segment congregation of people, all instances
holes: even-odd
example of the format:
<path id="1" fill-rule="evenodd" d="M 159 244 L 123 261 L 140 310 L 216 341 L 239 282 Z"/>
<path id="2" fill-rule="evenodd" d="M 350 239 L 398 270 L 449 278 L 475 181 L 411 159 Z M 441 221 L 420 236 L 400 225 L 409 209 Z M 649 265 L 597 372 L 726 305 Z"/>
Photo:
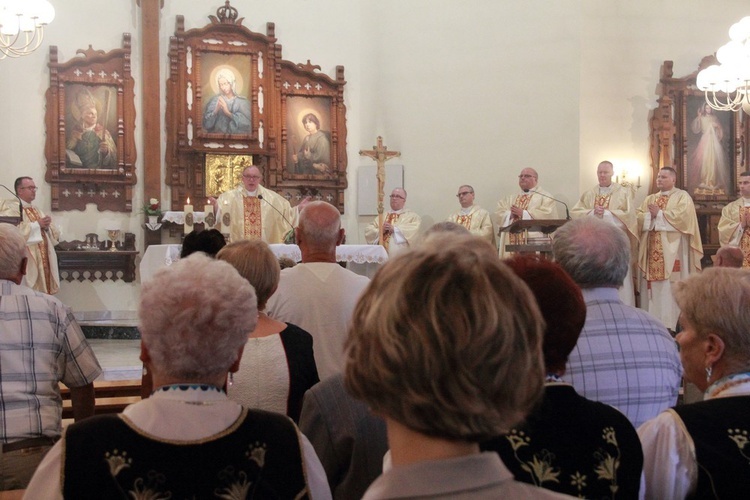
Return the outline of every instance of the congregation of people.
<path id="1" fill-rule="evenodd" d="M 366 226 L 365 241 L 384 246 L 390 257 L 370 280 L 337 263 L 336 248 L 347 239 L 338 209 L 330 203 L 305 199 L 294 208 L 285 198 L 261 185 L 261 169 L 251 165 L 243 171 L 241 185 L 213 200 L 218 218 L 232 221 L 229 241 L 214 227 L 184 236 L 181 258 L 142 284 L 138 314 L 146 396 L 119 414 L 95 415 L 94 381 L 103 371 L 70 309 L 53 295 L 51 246 L 60 238 L 49 218 L 32 206 L 36 187 L 28 176 L 16 181 L 17 200 L 4 203 L 0 215 L 25 213 L 18 226 L 0 225 L 0 490 L 19 490 L 29 499 L 66 498 L 494 498 L 745 498 L 750 482 L 750 269 L 750 207 L 750 171 L 739 176 L 740 199 L 724 208 L 718 230 L 723 245 L 710 268 L 700 270 L 703 253 L 694 203 L 669 166 L 656 176 L 657 191 L 635 207 L 635 187 L 613 182 L 613 164 L 605 160 L 597 166 L 597 185 L 583 193 L 551 240 L 551 257 L 516 250 L 540 236 L 537 229 L 512 231 L 518 221 L 557 220 L 560 201 L 539 186 L 539 172 L 525 167 L 518 176 L 518 190 L 500 199 L 494 214 L 476 204 L 474 188 L 466 183 L 457 189 L 458 211 L 428 229 L 407 205 L 407 191 L 399 186 L 390 193 L 390 209 Z M 301 263 L 281 264 L 268 245 L 286 240 L 291 232 L 300 251 Z M 70 388 L 75 422 L 62 424 L 60 383 Z M 685 403 L 680 394 L 687 383 L 703 393 L 702 401 Z"/>

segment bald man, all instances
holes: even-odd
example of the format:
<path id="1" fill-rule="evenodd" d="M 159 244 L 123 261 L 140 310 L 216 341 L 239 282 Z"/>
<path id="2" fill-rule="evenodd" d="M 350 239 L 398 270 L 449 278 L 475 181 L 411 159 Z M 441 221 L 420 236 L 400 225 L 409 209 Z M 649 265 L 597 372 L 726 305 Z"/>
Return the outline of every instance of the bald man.
<path id="1" fill-rule="evenodd" d="M 524 168 L 519 175 L 519 192 L 507 196 L 498 202 L 495 214 L 497 224 L 501 228 L 505 227 L 518 220 L 545 219 L 553 219 L 557 218 L 556 203 L 551 194 L 538 185 L 538 173 L 532 168 Z M 510 255 L 505 249 L 507 244 L 519 244 L 521 235 L 511 234 L 507 232 L 501 232 L 498 241 L 500 258 Z M 540 233 L 529 233 L 529 236 L 534 237 Z"/>
<path id="2" fill-rule="evenodd" d="M 366 277 L 358 275 L 340 266 L 336 260 L 336 246 L 342 243 L 346 231 L 341 227 L 339 210 L 325 201 L 313 201 L 301 210 L 296 235 L 302 258 L 301 263 L 293 267 L 282 270 L 278 287 L 268 302 L 266 310 L 268 315 L 278 320 L 295 324 L 312 334 L 314 344 L 314 355 L 320 380 L 342 371 L 344 362 L 343 348 L 348 326 L 358 299 L 371 280 Z"/>

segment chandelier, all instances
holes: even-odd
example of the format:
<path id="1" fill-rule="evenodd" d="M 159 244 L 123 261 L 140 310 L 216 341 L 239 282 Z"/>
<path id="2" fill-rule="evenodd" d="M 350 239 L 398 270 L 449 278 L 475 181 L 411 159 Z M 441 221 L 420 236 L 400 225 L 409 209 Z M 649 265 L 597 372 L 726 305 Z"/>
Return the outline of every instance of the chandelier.
<path id="1" fill-rule="evenodd" d="M 741 108 L 750 115 L 750 15 L 743 18 L 729 29 L 730 41 L 718 49 L 715 56 L 720 64 L 709 66 L 698 73 L 696 80 L 696 85 L 700 90 L 705 91 L 706 102 L 714 109 L 722 111 L 736 111 Z"/>
<path id="2" fill-rule="evenodd" d="M 0 59 L 20 57 L 29 54 L 38 48 L 43 40 L 44 28 L 54 19 L 55 11 L 51 3 L 47 0 L 0 0 Z"/>

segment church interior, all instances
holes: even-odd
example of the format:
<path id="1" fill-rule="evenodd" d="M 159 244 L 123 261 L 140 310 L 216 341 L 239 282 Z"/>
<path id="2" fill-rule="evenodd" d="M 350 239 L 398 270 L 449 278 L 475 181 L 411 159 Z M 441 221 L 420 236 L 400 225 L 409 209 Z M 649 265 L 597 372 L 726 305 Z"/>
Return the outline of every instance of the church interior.
<path id="1" fill-rule="evenodd" d="M 337 66 L 344 66 L 346 119 L 346 188 L 343 192 L 342 220 L 349 243 L 363 243 L 364 228 L 372 216 L 358 216 L 358 168 L 375 164 L 357 151 L 371 148 L 379 135 L 389 149 L 402 155 L 388 163 L 402 165 L 408 207 L 423 217 L 423 227 L 444 219 L 456 209 L 455 190 L 461 183 L 476 186 L 476 203 L 492 211 L 498 199 L 515 187 L 517 171 L 528 166 L 539 171 L 539 184 L 570 206 L 596 180 L 595 167 L 604 158 L 613 162 L 616 174 L 641 179 L 636 204 L 653 189 L 653 172 L 650 148 L 650 118 L 658 105 L 660 68 L 669 59 L 676 77 L 696 72 L 702 59 L 724 43 L 728 27 L 747 13 L 744 2 L 727 0 L 717 9 L 698 1 L 523 1 L 458 3 L 449 0 L 372 2 L 327 0 L 314 4 L 298 0 L 271 2 L 236 0 L 233 4 L 247 29 L 265 34 L 267 23 L 273 23 L 284 60 L 321 66 L 319 72 L 335 79 Z M 83 240 L 91 232 L 105 242 L 109 228 L 135 234 L 135 249 L 143 255 L 146 232 L 139 209 L 149 197 L 157 197 L 165 205 L 176 200 L 167 179 L 166 83 L 169 76 L 169 42 L 175 31 L 177 16 L 184 16 L 185 30 L 204 27 L 223 2 L 125 1 L 105 2 L 60 0 L 41 47 L 28 56 L 2 60 L 0 113 L 7 118 L 0 125 L 0 142 L 4 151 L 3 184 L 10 185 L 17 176 L 30 175 L 40 185 L 36 201 L 53 216 L 66 241 Z M 134 171 L 137 182 L 132 187 L 132 212 L 113 212 L 88 204 L 84 209 L 51 211 L 51 187 L 47 181 L 45 94 L 50 86 L 50 47 L 55 45 L 60 63 L 74 60 L 78 50 L 110 51 L 122 47 L 123 33 L 131 34 L 131 74 L 134 81 Z M 58 296 L 84 318 L 133 318 L 140 284 L 135 281 L 65 281 Z M 144 65 L 144 29 L 158 32 L 158 71 Z M 160 90 L 158 123 L 144 123 L 144 88 Z M 145 143 L 158 140 L 158 157 L 147 160 L 158 163 L 158 176 L 144 176 Z M 146 189 L 145 182 L 160 183 Z"/>

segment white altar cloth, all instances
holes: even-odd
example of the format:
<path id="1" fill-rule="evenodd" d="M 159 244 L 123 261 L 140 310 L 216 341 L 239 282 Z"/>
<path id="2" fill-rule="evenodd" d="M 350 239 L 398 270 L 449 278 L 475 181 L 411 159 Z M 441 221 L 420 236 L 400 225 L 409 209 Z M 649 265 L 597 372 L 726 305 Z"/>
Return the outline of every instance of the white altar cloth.
<path id="1" fill-rule="evenodd" d="M 347 263 L 347 267 L 358 274 L 372 277 L 379 267 L 388 260 L 388 254 L 381 245 L 339 245 L 336 250 L 337 261 Z M 167 245 L 149 245 L 140 263 L 139 270 L 142 283 L 151 279 L 155 271 L 162 267 L 170 265 L 180 258 L 181 244 L 169 244 Z M 277 257 L 286 257 L 300 263 L 301 253 L 298 245 L 272 244 L 268 245 Z"/>

